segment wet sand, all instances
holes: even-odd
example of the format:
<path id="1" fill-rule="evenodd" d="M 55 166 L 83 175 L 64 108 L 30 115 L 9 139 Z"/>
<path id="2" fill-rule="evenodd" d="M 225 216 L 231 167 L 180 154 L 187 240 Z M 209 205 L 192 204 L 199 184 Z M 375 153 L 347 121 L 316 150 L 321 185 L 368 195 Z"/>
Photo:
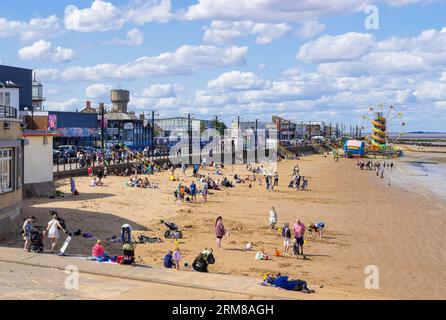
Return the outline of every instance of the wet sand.
<path id="1" fill-rule="evenodd" d="M 387 179 L 378 179 L 373 171 L 356 170 L 356 160 L 342 159 L 337 163 L 330 159 L 315 155 L 305 157 L 298 161 L 284 161 L 279 163 L 280 182 L 276 192 L 267 191 L 264 186 L 239 184 L 235 187 L 211 192 L 209 202 L 187 203 L 179 204 L 173 200 L 173 191 L 179 183 L 168 181 L 169 172 L 165 172 L 148 178 L 161 184 L 159 190 L 131 188 L 125 186 L 128 177 L 109 176 L 105 180 L 107 187 L 90 188 L 88 177 L 77 178 L 76 182 L 81 195 L 77 197 L 70 196 L 68 180 L 57 181 L 58 189 L 66 195 L 55 199 L 33 199 L 24 201 L 23 210 L 25 215 L 34 214 L 39 218 L 38 224 L 46 224 L 49 219 L 48 210 L 56 208 L 72 230 L 79 228 L 103 240 L 119 234 L 122 223 L 130 223 L 138 234 L 162 237 L 165 229 L 158 220 L 165 217 L 179 225 L 184 235 L 179 244 L 185 262 L 192 263 L 194 257 L 206 247 L 214 249 L 216 264 L 210 267 L 210 272 L 251 277 L 258 282 L 265 272 L 280 272 L 291 277 L 305 279 L 317 292 L 313 295 L 296 294 L 299 298 L 376 299 L 446 299 L 446 250 L 443 244 L 445 240 L 446 205 L 441 199 L 409 192 L 393 185 L 387 186 Z M 283 249 L 280 231 L 267 229 L 270 206 L 276 206 L 280 226 L 285 221 L 292 223 L 299 217 L 306 224 L 323 220 L 326 225 L 323 240 L 307 235 L 305 248 L 308 260 L 297 259 L 290 256 L 276 257 L 269 261 L 254 260 L 255 252 L 263 247 L 271 255 L 275 248 Z M 163 256 L 168 249 L 175 249 L 172 240 L 163 239 L 162 243 L 138 245 L 136 254 L 147 264 L 161 268 Z M 309 191 L 298 191 L 287 188 L 293 166 L 298 163 L 302 175 L 309 177 Z M 223 221 L 231 236 L 223 238 L 223 249 L 215 249 L 213 230 L 215 217 L 223 215 Z M 78 237 L 73 239 L 67 253 L 89 255 L 94 241 Z M 379 290 L 365 290 L 364 281 L 367 276 L 364 270 L 369 264 L 379 268 Z M 234 173 L 246 174 L 244 166 L 228 166 L 222 171 L 231 178 Z M 104 243 L 109 254 L 121 254 L 120 244 Z M 253 250 L 245 252 L 244 247 L 248 241 L 254 244 Z M 188 184 L 192 179 L 189 169 L 184 179 Z"/>

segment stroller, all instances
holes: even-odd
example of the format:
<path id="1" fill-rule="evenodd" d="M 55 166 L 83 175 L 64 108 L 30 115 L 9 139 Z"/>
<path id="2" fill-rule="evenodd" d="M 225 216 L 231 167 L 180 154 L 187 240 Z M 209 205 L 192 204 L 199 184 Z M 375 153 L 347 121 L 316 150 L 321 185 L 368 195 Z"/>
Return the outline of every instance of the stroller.
<path id="1" fill-rule="evenodd" d="M 177 225 L 172 222 L 170 222 L 166 220 L 160 220 L 160 223 L 165 225 L 165 226 L 169 229 L 165 231 L 164 236 L 165 238 L 170 239 L 178 239 L 183 237 L 183 235 L 181 231 L 179 229 Z"/>
<path id="2" fill-rule="evenodd" d="M 198 272 L 208 272 L 208 268 L 209 264 L 213 264 L 215 263 L 215 259 L 213 255 L 213 251 L 211 248 L 210 250 L 206 249 L 198 255 L 194 260 L 192 264 L 193 269 Z"/>
<path id="3" fill-rule="evenodd" d="M 31 243 L 28 252 L 43 253 L 44 249 L 43 241 L 44 237 L 42 232 L 40 228 L 33 228 L 30 232 L 30 239 Z"/>

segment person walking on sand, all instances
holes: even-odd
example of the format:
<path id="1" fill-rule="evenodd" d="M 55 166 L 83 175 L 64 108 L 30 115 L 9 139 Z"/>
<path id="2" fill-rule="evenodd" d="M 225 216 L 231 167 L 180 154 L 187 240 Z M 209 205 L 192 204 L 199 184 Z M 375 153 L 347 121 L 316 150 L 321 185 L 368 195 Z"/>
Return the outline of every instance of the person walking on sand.
<path id="1" fill-rule="evenodd" d="M 301 221 L 300 219 L 297 219 L 295 224 L 294 225 L 293 229 L 294 233 L 294 236 L 296 240 L 297 252 L 298 255 L 301 254 L 305 260 L 305 257 L 303 252 L 304 238 L 305 230 L 305 226 Z M 299 253 L 299 249 L 300 247 L 300 251 Z"/>
<path id="2" fill-rule="evenodd" d="M 269 228 L 273 230 L 275 229 L 275 226 L 277 222 L 277 214 L 275 208 L 276 207 L 272 207 L 270 211 L 269 222 Z"/>
<path id="3" fill-rule="evenodd" d="M 207 179 L 205 179 L 202 185 L 202 195 L 205 203 L 206 201 L 207 203 L 208 189 L 208 183 Z"/>
<path id="4" fill-rule="evenodd" d="M 197 187 L 195 183 L 195 181 L 192 181 L 192 182 L 190 186 L 190 191 L 191 199 L 192 201 L 196 201 L 196 197 Z"/>
<path id="5" fill-rule="evenodd" d="M 274 180 L 272 185 L 271 190 L 273 190 L 275 189 L 273 188 L 278 186 L 279 178 L 278 172 L 275 172 L 273 178 Z"/>
<path id="6" fill-rule="evenodd" d="M 33 229 L 33 224 L 35 220 L 35 218 L 34 216 L 30 216 L 29 218 L 25 220 L 22 227 L 23 231 L 24 239 L 25 240 L 24 249 L 26 251 L 28 251 L 30 246 L 30 240 L 31 232 Z"/>
<path id="7" fill-rule="evenodd" d="M 216 243 L 218 248 L 221 248 L 221 241 L 224 235 L 227 233 L 225 228 L 222 222 L 222 218 L 220 215 L 216 220 L 215 225 L 215 229 Z"/>
<path id="8" fill-rule="evenodd" d="M 44 234 L 48 234 L 48 237 L 51 241 L 51 252 L 55 252 L 55 250 L 59 237 L 59 229 L 65 232 L 66 234 L 66 232 L 59 222 L 57 212 L 53 212 L 52 215 L 52 220 L 49 221 L 46 229 L 44 233 Z"/>
<path id="9" fill-rule="evenodd" d="M 281 234 L 283 239 L 284 252 L 287 254 L 290 248 L 291 242 L 291 232 L 288 221 L 283 225 L 282 232 Z"/>
<path id="10" fill-rule="evenodd" d="M 173 258 L 174 264 L 176 269 L 179 270 L 180 267 L 181 255 L 180 249 L 177 247 L 173 253 Z"/>

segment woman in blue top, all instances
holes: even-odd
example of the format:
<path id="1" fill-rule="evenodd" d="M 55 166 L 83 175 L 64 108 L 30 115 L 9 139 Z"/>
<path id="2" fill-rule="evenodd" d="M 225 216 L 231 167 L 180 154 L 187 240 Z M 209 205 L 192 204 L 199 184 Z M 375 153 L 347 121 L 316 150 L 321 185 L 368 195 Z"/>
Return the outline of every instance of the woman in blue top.
<path id="1" fill-rule="evenodd" d="M 196 181 L 193 181 L 190 186 L 190 190 L 191 198 L 192 200 L 196 200 L 196 196 L 197 188 L 195 182 Z"/>

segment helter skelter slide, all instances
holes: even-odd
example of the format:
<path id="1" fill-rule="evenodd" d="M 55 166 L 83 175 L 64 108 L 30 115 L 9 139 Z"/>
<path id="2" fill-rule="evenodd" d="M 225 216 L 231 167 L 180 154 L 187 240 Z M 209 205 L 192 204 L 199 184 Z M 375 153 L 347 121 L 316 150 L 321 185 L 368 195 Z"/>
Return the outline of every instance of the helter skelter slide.
<path id="1" fill-rule="evenodd" d="M 398 112 L 394 106 L 385 107 L 385 106 L 381 104 L 377 108 L 371 107 L 368 111 L 370 115 L 364 115 L 362 120 L 363 122 L 362 127 L 361 125 L 362 130 L 366 130 L 367 123 L 370 127 L 371 135 L 364 138 L 369 142 L 368 149 L 369 151 L 388 152 L 394 150 L 394 146 L 389 142 L 389 125 L 391 124 L 393 135 L 392 141 L 395 142 L 399 137 L 403 136 L 402 130 L 406 123 L 402 120 L 403 116 L 402 112 Z"/>
<path id="2" fill-rule="evenodd" d="M 386 128 L 386 118 L 384 118 L 381 112 L 378 112 L 375 119 L 371 121 L 373 134 L 372 132 L 371 137 L 371 141 L 372 149 L 381 149 L 385 148 L 387 144 L 386 141 L 387 137 Z"/>

